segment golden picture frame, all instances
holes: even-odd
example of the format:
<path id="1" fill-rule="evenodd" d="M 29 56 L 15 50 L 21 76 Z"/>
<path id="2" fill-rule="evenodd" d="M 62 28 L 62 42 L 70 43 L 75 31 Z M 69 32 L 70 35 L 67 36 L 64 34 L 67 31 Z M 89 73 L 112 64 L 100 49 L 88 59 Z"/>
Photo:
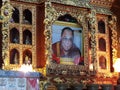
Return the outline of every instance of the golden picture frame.
<path id="1" fill-rule="evenodd" d="M 45 29 L 44 33 L 46 37 L 45 39 L 46 55 L 46 60 L 47 58 L 46 65 L 46 69 L 47 75 L 73 75 L 75 76 L 80 75 L 84 75 L 89 73 L 90 72 L 89 65 L 89 35 L 87 16 L 88 11 L 83 9 L 82 11 L 82 9 L 77 11 L 75 9 L 76 13 L 76 14 L 73 12 L 72 11 L 68 13 L 63 11 L 59 12 L 58 8 L 56 9 L 52 7 L 50 3 L 46 3 L 46 11 L 47 13 L 45 17 L 47 17 L 44 21 L 45 25 Z M 57 64 L 52 62 L 53 59 L 52 54 L 53 53 L 52 44 L 54 40 L 53 35 L 53 31 L 54 33 L 53 29 L 55 29 L 53 28 L 60 29 L 64 27 L 67 27 L 78 28 L 82 30 L 82 45 L 83 45 L 81 49 L 82 49 L 82 55 L 84 58 L 84 63 L 83 65 L 79 65 L 63 64 Z M 62 22 L 58 20 L 57 19 L 61 16 L 67 15 L 65 14 L 69 14 L 70 15 L 76 19 L 78 23 L 77 24 L 73 23 L 65 22 L 64 21 Z M 56 35 L 55 33 L 55 39 L 60 37 L 60 35 Z M 51 9 L 48 8 L 53 8 Z M 83 18 L 84 17 L 86 18 Z"/>

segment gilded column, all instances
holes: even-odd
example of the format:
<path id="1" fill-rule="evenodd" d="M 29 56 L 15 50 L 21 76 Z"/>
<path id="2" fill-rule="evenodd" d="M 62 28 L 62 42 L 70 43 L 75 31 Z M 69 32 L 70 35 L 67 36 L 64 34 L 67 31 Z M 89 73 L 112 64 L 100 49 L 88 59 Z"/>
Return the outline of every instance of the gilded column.
<path id="1" fill-rule="evenodd" d="M 14 10 L 12 6 L 11 5 L 9 0 L 6 0 L 2 2 L 1 12 L 1 16 L 3 17 L 2 32 L 2 56 L 3 62 L 5 66 L 9 64 L 8 51 L 9 53 L 8 43 L 9 45 L 8 41 L 9 43 L 9 37 L 8 39 L 9 35 L 8 33 L 9 27 L 9 21 L 11 18 L 13 12 L 12 11 Z"/>

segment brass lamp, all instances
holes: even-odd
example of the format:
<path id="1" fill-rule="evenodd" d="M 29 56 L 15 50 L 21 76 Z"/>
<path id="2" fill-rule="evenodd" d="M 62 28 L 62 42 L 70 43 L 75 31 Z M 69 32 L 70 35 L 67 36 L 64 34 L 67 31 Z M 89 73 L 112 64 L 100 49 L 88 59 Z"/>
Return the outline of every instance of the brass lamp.
<path id="1" fill-rule="evenodd" d="M 117 85 L 120 85 L 120 58 L 117 58 L 117 59 L 113 66 L 115 70 L 115 72 L 119 72 L 119 77 L 117 81 Z"/>

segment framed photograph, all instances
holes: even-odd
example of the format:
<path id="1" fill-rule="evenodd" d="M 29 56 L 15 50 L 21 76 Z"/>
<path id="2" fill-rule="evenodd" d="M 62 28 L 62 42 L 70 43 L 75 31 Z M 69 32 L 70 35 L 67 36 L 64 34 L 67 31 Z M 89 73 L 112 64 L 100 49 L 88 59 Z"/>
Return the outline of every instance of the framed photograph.
<path id="1" fill-rule="evenodd" d="M 72 10 L 72 11 L 68 13 L 67 13 L 63 11 L 59 10 L 61 8 L 55 8 L 55 7 L 52 9 L 54 13 L 56 15 L 54 16 L 51 10 L 49 13 L 51 13 L 45 17 L 49 17 L 44 20 L 45 23 L 46 25 L 45 28 L 45 33 L 46 39 L 45 37 L 46 43 L 46 59 L 47 57 L 46 67 L 47 75 L 71 75 L 77 76 L 81 75 L 85 75 L 89 73 L 89 37 L 88 24 L 85 19 L 86 15 L 87 10 L 82 9 L 76 10 L 76 8 L 74 8 L 75 10 L 74 11 L 76 12 L 72 12 L 73 11 L 73 8 L 70 8 L 72 9 L 65 7 L 66 8 Z M 49 23 L 48 24 L 48 19 L 51 22 Z M 51 15 L 53 16 L 48 16 Z M 47 10 L 49 11 L 49 9 Z M 60 11 L 62 12 L 59 12 Z"/>
<path id="2" fill-rule="evenodd" d="M 50 60 L 47 60 L 50 62 L 47 65 L 47 74 L 51 74 L 64 75 L 80 75 L 84 73 L 85 72 L 89 71 L 89 67 L 88 62 L 89 64 L 88 55 L 88 38 L 88 34 L 85 32 L 89 32 L 83 28 L 85 27 L 80 27 L 82 26 L 78 23 L 74 23 L 61 21 L 55 21 L 51 26 L 51 55 L 52 55 Z"/>
<path id="3" fill-rule="evenodd" d="M 72 65 L 84 65 L 84 47 L 83 49 L 84 43 L 83 41 L 82 28 L 80 27 L 81 26 L 75 23 L 64 22 L 60 21 L 55 21 L 55 22 L 52 26 L 52 62 L 57 64 Z"/>

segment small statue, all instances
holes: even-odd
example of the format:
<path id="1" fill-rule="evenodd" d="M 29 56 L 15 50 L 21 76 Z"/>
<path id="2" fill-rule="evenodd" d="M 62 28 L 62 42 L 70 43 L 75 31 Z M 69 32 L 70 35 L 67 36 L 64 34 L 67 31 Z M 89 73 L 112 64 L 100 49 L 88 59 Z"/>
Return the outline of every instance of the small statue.
<path id="1" fill-rule="evenodd" d="M 34 71 L 31 63 L 31 58 L 28 58 L 30 57 L 26 55 L 25 57 L 25 61 L 23 65 L 20 67 L 19 71 L 27 72 L 31 72 Z"/>
<path id="2" fill-rule="evenodd" d="M 13 39 L 13 43 L 19 43 L 19 41 L 16 35 Z"/>
<path id="3" fill-rule="evenodd" d="M 31 41 L 29 36 L 27 35 L 26 37 L 25 44 L 31 44 Z"/>
<path id="4" fill-rule="evenodd" d="M 26 54 L 25 59 L 25 64 L 26 64 L 30 65 L 31 63 L 31 58 L 29 58 Z"/>
<path id="5" fill-rule="evenodd" d="M 18 55 L 19 54 L 15 53 L 14 58 L 14 64 L 18 64 Z"/>

